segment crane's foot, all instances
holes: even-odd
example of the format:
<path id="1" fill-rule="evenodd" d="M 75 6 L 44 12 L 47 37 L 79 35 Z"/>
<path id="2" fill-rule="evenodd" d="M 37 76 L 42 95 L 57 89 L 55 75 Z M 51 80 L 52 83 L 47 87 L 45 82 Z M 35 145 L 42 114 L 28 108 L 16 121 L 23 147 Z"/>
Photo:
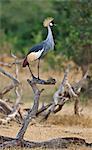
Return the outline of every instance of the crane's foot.
<path id="1" fill-rule="evenodd" d="M 36 76 L 32 75 L 32 79 L 35 81 L 38 81 L 43 80 L 38 77 L 34 77 Z"/>
<path id="2" fill-rule="evenodd" d="M 33 75 L 33 77 L 32 75 L 33 80 L 40 80 L 38 78 Z"/>
<path id="3" fill-rule="evenodd" d="M 45 80 L 35 77 L 36 76 L 32 76 L 32 82 L 36 83 L 37 84 L 48 84 L 46 85 L 51 84 L 55 84 L 56 82 L 56 80 L 52 78 L 47 79 L 49 80 Z"/>
<path id="4" fill-rule="evenodd" d="M 38 77 L 37 79 L 40 80 L 42 80 Z"/>

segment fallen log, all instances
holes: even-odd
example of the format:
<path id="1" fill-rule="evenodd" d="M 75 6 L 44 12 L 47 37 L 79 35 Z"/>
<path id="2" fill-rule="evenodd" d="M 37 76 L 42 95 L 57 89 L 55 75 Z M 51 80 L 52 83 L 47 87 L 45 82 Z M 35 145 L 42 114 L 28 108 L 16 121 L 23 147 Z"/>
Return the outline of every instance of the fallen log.
<path id="1" fill-rule="evenodd" d="M 17 140 L 19 139 L 13 138 L 2 136 L 0 136 L 0 148 L 4 148 L 3 149 L 7 147 L 8 148 L 13 146 L 14 147 L 18 146 L 27 148 L 39 148 L 37 147 L 46 148 L 51 148 L 55 149 L 60 148 L 67 148 L 72 145 L 86 146 L 87 147 L 92 148 L 92 143 L 87 143 L 85 140 L 85 139 L 74 137 L 70 137 L 58 138 L 45 141 L 41 142 L 36 142 L 24 140 L 19 140 L 21 141 Z"/>

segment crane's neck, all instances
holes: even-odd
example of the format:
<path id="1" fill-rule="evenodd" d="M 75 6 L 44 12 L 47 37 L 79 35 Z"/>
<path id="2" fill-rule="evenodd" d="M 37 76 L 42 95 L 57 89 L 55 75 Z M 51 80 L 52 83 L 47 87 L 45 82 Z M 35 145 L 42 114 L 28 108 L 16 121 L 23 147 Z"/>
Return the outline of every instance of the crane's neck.
<path id="1" fill-rule="evenodd" d="M 46 40 L 47 41 L 54 41 L 53 38 L 52 32 L 50 26 L 48 26 L 48 34 Z"/>

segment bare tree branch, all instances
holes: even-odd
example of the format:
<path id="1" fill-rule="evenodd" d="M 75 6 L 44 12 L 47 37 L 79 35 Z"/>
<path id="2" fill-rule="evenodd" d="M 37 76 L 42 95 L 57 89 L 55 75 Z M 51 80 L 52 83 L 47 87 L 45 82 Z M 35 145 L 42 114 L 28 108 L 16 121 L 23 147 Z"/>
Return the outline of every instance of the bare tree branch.
<path id="1" fill-rule="evenodd" d="M 58 89 L 53 96 L 53 100 L 55 104 L 58 104 L 59 101 L 61 101 L 61 99 L 64 95 L 64 90 L 66 89 L 64 89 L 67 81 L 68 79 L 69 67 L 69 65 L 65 71 L 64 76 L 64 77 Z"/>
<path id="2" fill-rule="evenodd" d="M 0 90 L 0 98 L 2 99 L 4 95 L 8 93 L 10 91 L 17 86 L 16 84 L 12 83 L 10 84 L 5 87 L 4 88 L 1 92 Z"/>
<path id="3" fill-rule="evenodd" d="M 23 61 L 23 59 L 19 60 L 18 60 L 15 62 L 8 63 L 1 61 L 0 62 L 0 66 L 3 66 L 11 68 L 13 65 L 18 64 L 16 65 L 21 65 Z"/>
<path id="4" fill-rule="evenodd" d="M 10 120 L 15 118 L 16 116 L 18 120 L 19 117 L 17 116 L 18 114 L 18 112 L 20 108 L 21 95 L 22 89 L 21 88 L 21 84 L 17 85 L 19 86 L 15 86 L 15 87 L 16 101 L 12 111 L 8 116 L 7 119 L 9 120 L 10 118 Z M 11 54 L 15 61 L 15 76 L 18 81 L 18 73 L 19 71 L 18 66 L 16 62 L 17 62 L 17 58 L 12 52 Z M 22 119 L 21 115 L 20 118 L 21 119 Z M 20 116 L 20 113 L 19 114 Z"/>
<path id="5" fill-rule="evenodd" d="M 18 80 L 12 75 L 11 74 L 0 67 L 0 72 L 11 79 L 14 83 L 15 84 L 19 84 L 20 83 L 19 80 Z"/>
<path id="6" fill-rule="evenodd" d="M 15 63 L 15 77 L 9 73 L 4 70 L 5 69 L 0 68 L 1 70 L 0 71 L 5 75 L 10 78 L 13 82 L 13 83 L 8 86 L 5 87 L 0 93 L 0 95 L 1 99 L 4 95 L 5 94 L 11 90 L 11 89 L 15 88 L 16 100 L 15 104 L 11 111 L 8 115 L 5 120 L 6 122 L 11 120 L 12 119 L 17 118 L 15 119 L 19 119 L 19 117 L 20 113 L 18 113 L 20 109 L 19 106 L 21 98 L 21 94 L 20 94 L 22 90 L 21 89 L 21 85 L 19 80 L 18 79 L 18 66 L 16 62 L 17 62 L 17 57 L 13 54 L 11 54 L 14 59 Z M 22 114 L 20 117 L 22 120 L 22 116 L 21 118 Z M 3 109 L 5 108 L 3 107 L 2 107 Z"/>
<path id="7" fill-rule="evenodd" d="M 0 99 L 0 108 L 1 106 L 4 110 L 6 115 L 7 113 L 7 115 L 10 114 L 12 112 L 12 108 L 4 101 Z"/>
<path id="8" fill-rule="evenodd" d="M 84 77 L 77 83 L 71 86 L 69 82 L 68 83 L 68 78 L 69 68 L 67 68 L 65 72 L 64 77 L 58 89 L 53 96 L 53 100 L 51 105 L 49 106 L 51 107 L 47 107 L 47 109 L 44 108 L 43 112 L 45 109 L 46 111 L 44 114 L 44 115 L 43 119 L 47 119 L 49 117 L 50 113 L 56 113 L 61 110 L 64 104 L 71 99 L 71 98 L 75 100 L 74 111 L 75 114 L 79 115 L 79 99 L 77 93 L 78 95 L 82 87 L 87 79 L 87 74 L 89 73 L 86 73 Z"/>
<path id="9" fill-rule="evenodd" d="M 11 68 L 11 64 L 10 63 L 2 62 L 0 60 L 0 66 L 3 66 Z"/>
<path id="10" fill-rule="evenodd" d="M 37 112 L 38 112 L 39 103 L 39 99 L 40 95 L 43 90 L 43 88 L 40 92 L 39 90 L 36 85 L 36 83 L 35 85 L 32 81 L 28 80 L 27 79 L 28 82 L 31 86 L 33 90 L 34 94 L 34 103 L 32 109 L 30 108 L 29 112 L 28 113 L 28 114 L 24 120 L 23 124 L 21 128 L 16 136 L 16 139 L 21 140 L 23 139 L 25 133 L 28 126 L 28 125 L 32 119 L 33 118 L 35 117 Z"/>
<path id="11" fill-rule="evenodd" d="M 87 71 L 84 76 L 80 79 L 81 80 L 76 83 L 72 85 L 72 87 L 75 92 L 75 93 L 79 94 L 81 90 L 81 89 L 85 84 L 85 83 L 87 80 L 88 75 L 88 71 Z"/>

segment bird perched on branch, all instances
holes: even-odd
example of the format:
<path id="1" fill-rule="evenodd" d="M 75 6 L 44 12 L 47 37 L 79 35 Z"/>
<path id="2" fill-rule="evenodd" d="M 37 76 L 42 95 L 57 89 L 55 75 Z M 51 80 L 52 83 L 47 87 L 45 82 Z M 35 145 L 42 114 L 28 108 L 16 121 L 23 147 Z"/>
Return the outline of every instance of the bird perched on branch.
<path id="1" fill-rule="evenodd" d="M 35 77 L 32 72 L 30 67 L 30 63 L 33 61 L 38 60 L 38 80 L 39 78 L 39 66 L 41 57 L 46 54 L 49 50 L 53 50 L 54 48 L 54 41 L 51 29 L 52 26 L 54 25 L 53 18 L 49 18 L 45 19 L 43 23 L 44 27 L 47 27 L 48 31 L 48 34 L 46 39 L 37 45 L 36 45 L 30 49 L 23 62 L 23 67 L 24 67 L 28 66 L 31 74 L 34 79 Z"/>

